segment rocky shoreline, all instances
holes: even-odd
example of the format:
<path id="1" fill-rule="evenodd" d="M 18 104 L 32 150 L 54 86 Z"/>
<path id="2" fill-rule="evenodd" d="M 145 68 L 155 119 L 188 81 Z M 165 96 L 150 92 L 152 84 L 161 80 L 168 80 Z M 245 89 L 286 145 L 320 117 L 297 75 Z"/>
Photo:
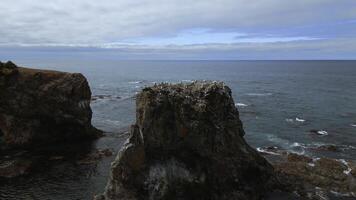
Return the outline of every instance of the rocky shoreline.
<path id="1" fill-rule="evenodd" d="M 195 82 L 188 84 L 160 84 L 146 88 L 137 96 L 136 105 L 136 124 L 132 126 L 129 138 L 113 163 L 109 181 L 103 194 L 96 197 L 97 200 L 131 199 L 253 199 L 271 198 L 273 193 L 287 193 L 289 199 L 328 199 L 328 195 L 355 198 L 355 164 L 351 161 L 337 160 L 329 158 L 312 158 L 281 150 L 276 147 L 271 147 L 257 153 L 243 139 L 244 131 L 229 88 L 222 83 L 214 82 Z M 331 145 L 317 148 L 323 151 L 338 151 L 337 147 Z M 263 155 L 269 162 L 264 160 Z M 195 188 L 190 190 L 186 188 Z"/>
<path id="2" fill-rule="evenodd" d="M 131 126 L 128 138 L 112 164 L 109 179 L 104 192 L 96 196 L 96 200 L 136 199 L 273 199 L 273 193 L 287 193 L 289 199 L 327 199 L 331 196 L 350 198 L 356 198 L 356 162 L 351 160 L 309 157 L 274 147 L 260 148 L 256 150 L 248 145 L 244 138 L 245 132 L 229 87 L 222 82 L 196 81 L 191 83 L 171 84 L 164 83 L 144 88 L 136 97 L 136 122 Z M 83 75 L 53 71 L 30 69 L 19 67 L 11 62 L 0 63 L 0 179 L 10 179 L 31 174 L 41 163 L 43 169 L 44 163 L 55 164 L 71 158 L 76 165 L 94 165 L 107 157 L 112 157 L 114 152 L 110 148 L 93 149 L 91 143 L 102 135 L 101 131 L 92 126 L 91 121 L 92 113 L 89 102 L 107 98 L 120 98 L 102 95 L 92 96 L 87 80 Z M 339 146 L 325 145 L 314 150 L 335 152 L 340 151 Z M 72 149 L 68 153 L 77 152 L 76 148 L 85 149 L 82 153 L 74 156 L 61 152 L 67 148 Z M 311 130 L 312 133 L 319 134 L 317 130 Z"/>
<path id="3" fill-rule="evenodd" d="M 322 157 L 322 158 L 303 155 L 282 150 L 276 147 L 268 147 L 264 149 L 260 149 L 261 153 L 274 167 L 276 173 L 281 179 L 285 189 L 292 191 L 305 198 L 314 199 L 328 199 L 328 196 L 345 197 L 356 198 L 356 162 L 352 160 L 337 159 Z M 334 151 L 335 147 L 326 146 L 328 151 Z M 321 149 L 325 150 L 324 147 Z"/>

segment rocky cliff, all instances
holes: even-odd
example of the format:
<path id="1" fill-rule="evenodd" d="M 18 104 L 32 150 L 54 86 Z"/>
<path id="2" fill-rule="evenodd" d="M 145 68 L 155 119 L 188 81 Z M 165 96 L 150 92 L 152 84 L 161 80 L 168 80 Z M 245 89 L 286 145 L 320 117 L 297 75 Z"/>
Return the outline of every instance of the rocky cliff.
<path id="1" fill-rule="evenodd" d="M 131 133 L 130 137 L 112 164 L 110 179 L 103 195 L 97 197 L 97 199 L 113 200 L 118 199 L 221 199 L 261 199 L 275 181 L 273 167 L 243 140 L 244 131 L 229 88 L 221 82 L 195 82 L 190 84 L 161 84 L 146 88 L 137 96 L 137 103 L 136 124 L 131 127 Z"/>
<path id="2" fill-rule="evenodd" d="M 87 80 L 83 75 L 75 73 L 74 74 L 61 72 L 22 68 L 10 62 L 4 63 L 0 63 L 0 147 L 32 147 L 36 145 L 49 144 L 56 142 L 69 141 L 80 139 L 96 137 L 100 132 L 91 125 L 92 112 L 90 106 L 91 92 Z"/>

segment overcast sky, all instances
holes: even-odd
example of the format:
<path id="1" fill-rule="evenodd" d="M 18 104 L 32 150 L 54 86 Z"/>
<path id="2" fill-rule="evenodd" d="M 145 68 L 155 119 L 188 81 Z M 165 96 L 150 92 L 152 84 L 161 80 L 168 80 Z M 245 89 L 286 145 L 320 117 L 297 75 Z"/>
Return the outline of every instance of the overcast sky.
<path id="1" fill-rule="evenodd" d="M 356 0 L 241 0 L 116 0 L 0 0 L 0 58 L 9 52 L 38 51 L 62 52 L 84 51 L 107 52 L 111 55 L 131 59 L 260 59 L 356 59 Z"/>

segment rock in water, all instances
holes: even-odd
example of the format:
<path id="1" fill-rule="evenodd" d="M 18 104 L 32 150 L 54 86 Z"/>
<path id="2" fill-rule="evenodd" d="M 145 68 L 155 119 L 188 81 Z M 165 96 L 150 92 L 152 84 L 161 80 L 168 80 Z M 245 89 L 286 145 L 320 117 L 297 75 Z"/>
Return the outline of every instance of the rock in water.
<path id="1" fill-rule="evenodd" d="M 61 72 L 32 69 L 18 67 L 10 62 L 4 63 L 0 63 L 0 147 L 30 147 L 57 142 L 96 137 L 101 132 L 91 125 L 92 112 L 90 106 L 91 92 L 87 80 L 83 75 L 75 73 L 74 74 Z"/>
<path id="2" fill-rule="evenodd" d="M 131 127 L 130 137 L 121 150 L 112 165 L 110 178 L 104 194 L 96 198 L 109 200 L 120 199 L 201 199 L 241 199 L 260 199 L 274 182 L 273 167 L 243 140 L 244 131 L 229 88 L 220 82 L 194 82 L 189 84 L 161 84 L 146 88 L 137 96 L 137 103 L 136 124 Z"/>
<path id="3" fill-rule="evenodd" d="M 356 180 L 352 175 L 352 168 L 354 163 L 341 159 L 337 160 L 329 158 L 313 158 L 288 152 L 286 161 L 274 163 L 275 170 L 279 177 L 279 179 L 284 185 L 284 190 L 294 191 L 300 195 L 304 199 L 321 199 L 314 196 L 317 195 L 318 190 L 334 193 L 345 196 L 356 197 Z M 330 199 L 326 197 L 325 199 Z"/>

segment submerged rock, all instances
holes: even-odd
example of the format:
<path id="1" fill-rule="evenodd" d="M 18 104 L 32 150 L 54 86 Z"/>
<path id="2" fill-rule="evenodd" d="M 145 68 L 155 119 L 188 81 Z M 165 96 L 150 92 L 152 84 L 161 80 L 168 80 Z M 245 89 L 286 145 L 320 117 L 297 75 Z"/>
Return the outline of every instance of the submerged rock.
<path id="1" fill-rule="evenodd" d="M 45 145 L 52 144 L 56 142 L 69 141 L 96 137 L 101 132 L 91 125 L 92 112 L 90 106 L 91 92 L 87 80 L 82 74 L 22 68 L 17 66 L 10 62 L 4 63 L 0 63 L 0 143 L 0 147 L 32 147 L 45 144 Z"/>
<path id="2" fill-rule="evenodd" d="M 293 153 L 291 153 L 287 155 L 287 160 L 290 162 L 306 162 L 306 163 L 314 161 L 312 159 L 312 158 L 306 156 Z"/>
<path id="3" fill-rule="evenodd" d="M 338 152 L 342 150 L 338 147 L 339 146 L 334 145 L 322 145 L 316 148 L 314 148 L 315 150 L 319 151 L 323 151 Z"/>
<path id="4" fill-rule="evenodd" d="M 311 129 L 309 132 L 317 135 L 323 136 L 328 135 L 328 132 L 324 130 Z"/>
<path id="5" fill-rule="evenodd" d="M 245 133 L 232 97 L 230 89 L 222 83 L 210 82 L 195 82 L 188 84 L 161 84 L 146 88 L 137 96 L 136 124 L 132 126 L 129 138 L 113 163 L 108 184 L 103 195 L 98 196 L 97 199 L 115 200 L 114 199 L 229 199 L 261 199 L 266 192 L 270 190 L 275 181 L 273 167 L 255 150 L 246 143 L 243 137 Z"/>

